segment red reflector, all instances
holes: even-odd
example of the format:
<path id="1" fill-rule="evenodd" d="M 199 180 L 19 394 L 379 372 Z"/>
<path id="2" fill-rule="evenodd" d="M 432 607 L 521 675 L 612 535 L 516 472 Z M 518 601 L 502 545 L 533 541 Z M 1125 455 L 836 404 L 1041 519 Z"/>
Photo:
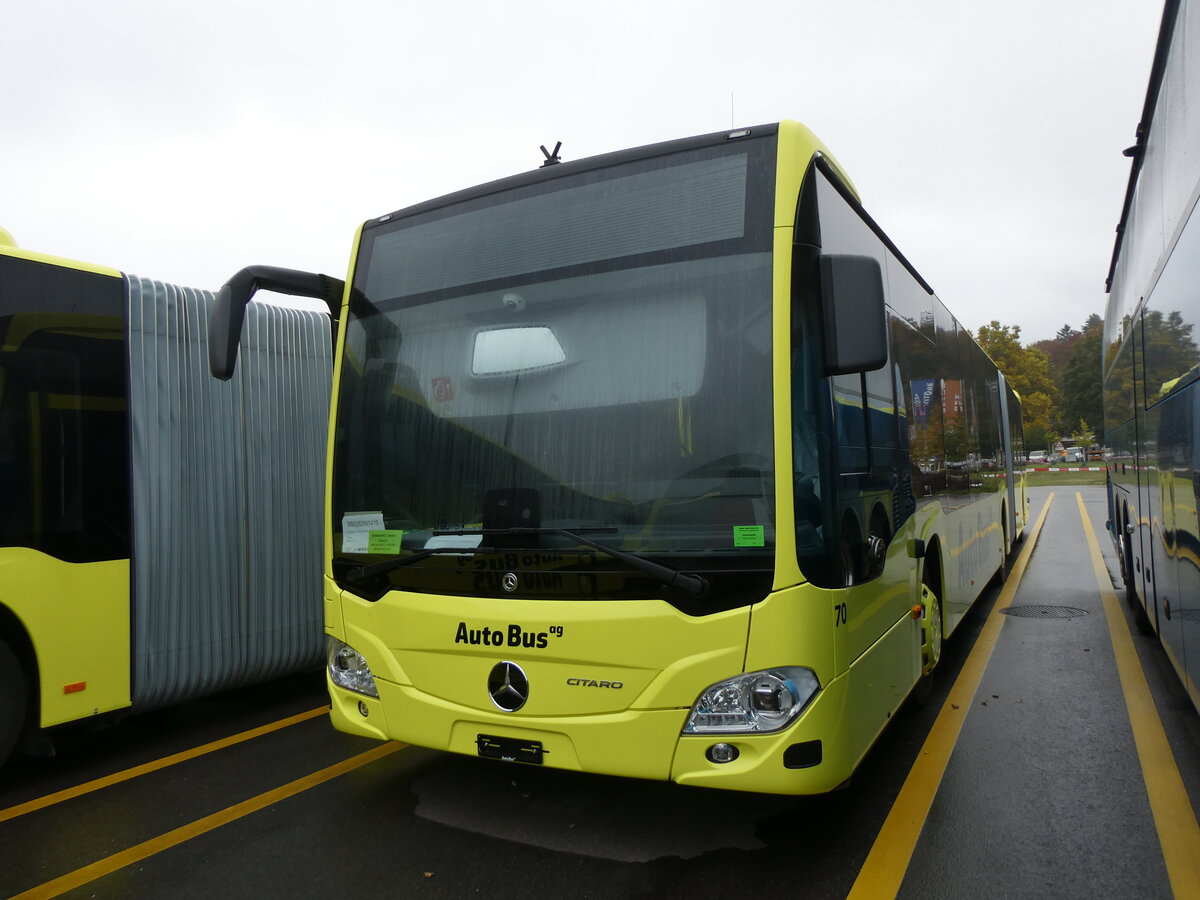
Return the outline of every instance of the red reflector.
<path id="1" fill-rule="evenodd" d="M 86 689 L 87 683 L 85 681 L 73 683 L 64 685 L 63 690 L 64 694 L 70 694 L 80 692 Z"/>

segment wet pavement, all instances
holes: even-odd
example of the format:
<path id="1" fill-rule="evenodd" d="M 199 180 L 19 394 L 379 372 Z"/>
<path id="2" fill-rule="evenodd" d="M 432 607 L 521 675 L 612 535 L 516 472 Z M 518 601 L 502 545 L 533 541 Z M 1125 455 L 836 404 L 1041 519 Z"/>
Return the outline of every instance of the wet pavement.
<path id="1" fill-rule="evenodd" d="M 902 897 L 1171 897 L 1172 888 L 1143 775 L 1101 589 L 1097 584 L 1080 509 L 1091 524 L 1109 576 L 1115 574 L 1102 487 L 1058 488 L 1007 613 L 992 610 L 1002 593 L 990 588 L 947 644 L 931 703 L 896 716 L 847 788 L 820 798 L 765 797 L 517 766 L 362 740 L 335 733 L 318 710 L 327 703 L 319 673 L 128 720 L 97 732 L 77 728 L 61 735 L 55 759 L 22 760 L 0 772 L 0 896 L 140 897 L 387 896 L 466 897 L 847 897 L 893 811 L 912 772 L 938 736 L 943 703 L 967 707 L 927 814 L 909 822 L 913 853 L 894 875 Z M 1200 721 L 1155 640 L 1133 633 L 1133 643 L 1194 813 L 1200 793 Z M 974 696 L 948 701 L 960 676 L 964 678 L 986 643 L 991 651 Z M 1037 517 L 1052 491 L 1031 491 L 1031 520 Z"/>

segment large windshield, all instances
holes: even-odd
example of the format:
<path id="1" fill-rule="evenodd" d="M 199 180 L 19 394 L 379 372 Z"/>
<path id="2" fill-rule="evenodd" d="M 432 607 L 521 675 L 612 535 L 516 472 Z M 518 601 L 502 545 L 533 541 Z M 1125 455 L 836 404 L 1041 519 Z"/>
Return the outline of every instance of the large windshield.
<path id="1" fill-rule="evenodd" d="M 501 592 L 498 579 L 479 578 L 479 571 L 521 569 L 524 584 L 538 595 L 605 594 L 594 576 L 622 571 L 620 596 L 660 595 L 659 584 L 565 534 L 691 572 L 770 572 L 774 545 L 770 253 L 773 141 L 749 140 L 543 180 L 366 229 L 345 338 L 334 461 L 334 556 L 339 580 L 354 566 L 438 550 L 388 573 L 388 587 L 481 595 Z M 578 578 L 546 577 L 568 569 L 592 577 L 584 591 Z"/>

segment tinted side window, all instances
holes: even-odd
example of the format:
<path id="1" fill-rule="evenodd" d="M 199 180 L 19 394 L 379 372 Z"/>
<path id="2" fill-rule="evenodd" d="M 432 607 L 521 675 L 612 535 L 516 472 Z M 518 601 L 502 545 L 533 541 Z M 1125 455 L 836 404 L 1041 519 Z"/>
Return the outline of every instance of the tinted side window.
<path id="1" fill-rule="evenodd" d="M 832 464 L 835 483 L 838 522 L 844 540 L 854 545 L 858 581 L 875 574 L 868 559 L 868 541 L 871 535 L 887 543 L 913 508 L 911 480 L 905 450 L 908 434 L 897 407 L 896 384 L 902 380 L 893 355 L 882 369 L 860 375 L 843 375 L 830 378 L 835 433 Z M 924 312 L 909 290 L 898 291 L 892 284 L 896 261 L 889 248 L 858 211 L 819 171 L 816 180 L 822 254 L 849 254 L 873 257 L 888 276 L 885 288 L 889 308 L 895 296 L 905 296 L 903 318 L 918 328 Z"/>
<path id="2" fill-rule="evenodd" d="M 129 454 L 122 280 L 116 278 L 0 255 L 0 484 L 0 546 L 25 546 L 73 562 L 126 558 L 130 552 Z"/>

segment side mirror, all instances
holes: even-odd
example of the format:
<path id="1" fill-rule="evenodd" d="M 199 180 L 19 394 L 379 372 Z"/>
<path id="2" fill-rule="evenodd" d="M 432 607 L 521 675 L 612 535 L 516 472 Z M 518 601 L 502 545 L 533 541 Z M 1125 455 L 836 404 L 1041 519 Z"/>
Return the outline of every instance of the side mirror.
<path id="1" fill-rule="evenodd" d="M 885 301 L 881 269 L 877 260 L 871 257 L 854 255 L 823 255 L 818 258 L 824 328 L 825 374 L 832 375 L 868 372 L 881 368 L 887 362 L 887 335 Z"/>
<path id="2" fill-rule="evenodd" d="M 238 347 L 243 326 L 246 305 L 250 296 L 239 297 L 236 303 L 233 297 L 233 278 L 220 289 L 210 316 L 208 349 L 211 375 L 225 382 L 232 377 L 236 363 Z"/>
<path id="3" fill-rule="evenodd" d="M 249 266 L 235 273 L 219 292 L 209 320 L 209 358 L 211 375 L 221 380 L 229 380 L 234 373 L 246 306 L 257 290 L 264 289 L 286 294 L 323 300 L 329 308 L 336 334 L 336 326 L 345 285 L 343 281 L 323 275 L 295 270 L 263 266 Z"/>

